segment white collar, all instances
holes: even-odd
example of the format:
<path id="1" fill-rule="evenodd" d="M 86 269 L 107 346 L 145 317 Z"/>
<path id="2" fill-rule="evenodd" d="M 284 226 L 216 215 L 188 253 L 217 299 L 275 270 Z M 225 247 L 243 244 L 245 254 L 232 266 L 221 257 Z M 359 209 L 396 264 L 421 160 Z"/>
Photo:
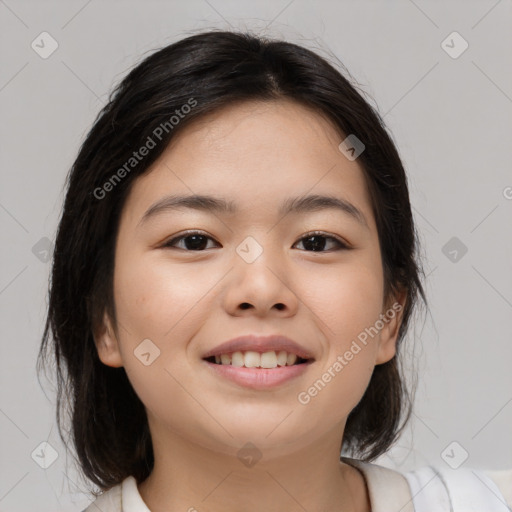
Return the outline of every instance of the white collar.
<path id="1" fill-rule="evenodd" d="M 132 476 L 128 476 L 122 483 L 122 490 L 121 494 L 122 498 L 122 512 L 151 512 L 143 500 L 140 494 L 138 489 L 136 479 Z"/>

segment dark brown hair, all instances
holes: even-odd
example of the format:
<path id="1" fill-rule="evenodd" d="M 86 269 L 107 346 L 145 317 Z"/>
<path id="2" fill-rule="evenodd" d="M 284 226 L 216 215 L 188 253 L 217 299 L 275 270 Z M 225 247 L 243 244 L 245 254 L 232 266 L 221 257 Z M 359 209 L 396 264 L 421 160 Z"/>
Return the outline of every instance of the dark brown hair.
<path id="1" fill-rule="evenodd" d="M 383 453 L 392 445 L 411 414 L 411 391 L 406 389 L 399 361 L 400 347 L 419 296 L 427 303 L 420 279 L 421 270 L 417 257 L 418 241 L 412 217 L 406 174 L 397 151 L 378 112 L 369 105 L 357 88 L 323 57 L 299 45 L 260 37 L 253 34 L 212 30 L 187 37 L 148 56 L 117 85 L 86 137 L 67 178 L 67 192 L 57 233 L 50 284 L 48 314 L 38 358 L 38 370 L 47 364 L 48 352 L 56 364 L 57 384 L 57 421 L 61 438 L 67 445 L 63 430 L 66 424 L 61 410 L 67 404 L 71 437 L 83 474 L 105 491 L 132 474 L 140 483 L 151 473 L 154 461 L 151 439 L 144 406 L 132 388 L 124 369 L 106 366 L 99 360 L 93 335 L 106 310 L 115 323 L 113 295 L 113 269 L 116 235 L 123 205 L 134 180 L 148 170 L 161 154 L 176 133 L 202 116 L 235 102 L 250 100 L 271 101 L 287 98 L 313 109 L 331 121 L 342 137 L 353 134 L 365 144 L 365 151 L 357 158 L 364 170 L 379 234 L 385 283 L 385 299 L 402 290 L 407 293 L 397 345 L 397 355 L 387 363 L 376 366 L 364 396 L 348 417 L 342 449 L 368 462 Z M 155 133 L 161 135 L 155 146 L 142 160 L 127 165 L 134 152 L 151 138 L 155 141 Z"/>

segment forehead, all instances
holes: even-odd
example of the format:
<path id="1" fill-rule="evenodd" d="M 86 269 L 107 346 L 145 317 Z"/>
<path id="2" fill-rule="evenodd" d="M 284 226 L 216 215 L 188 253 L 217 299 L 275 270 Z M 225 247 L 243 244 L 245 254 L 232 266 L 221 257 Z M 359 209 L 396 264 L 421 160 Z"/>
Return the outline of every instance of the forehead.
<path id="1" fill-rule="evenodd" d="M 268 154 L 269 158 L 288 150 L 297 151 L 298 147 L 311 153 L 324 151 L 326 143 L 337 148 L 343 137 L 337 128 L 322 112 L 289 99 L 264 101 L 245 101 L 224 107 L 205 115 L 182 130 L 172 140 L 167 150 L 171 151 L 178 146 L 183 149 L 192 145 L 210 151 L 229 151 L 232 157 L 235 149 L 255 151 L 259 150 Z M 308 144 L 302 145 L 306 139 Z"/>
<path id="2" fill-rule="evenodd" d="M 337 149 L 344 137 L 328 119 L 312 109 L 288 100 L 263 102 L 247 102 L 222 108 L 195 121 L 178 133 L 150 170 L 135 181 L 129 199 L 130 209 L 139 220 L 151 204 L 169 194 L 222 196 L 233 203 L 237 214 L 258 209 L 260 216 L 265 212 L 278 212 L 286 198 L 316 194 L 336 196 L 348 200 L 364 213 L 370 224 L 372 215 L 369 196 L 362 166 L 356 161 L 350 161 Z"/>

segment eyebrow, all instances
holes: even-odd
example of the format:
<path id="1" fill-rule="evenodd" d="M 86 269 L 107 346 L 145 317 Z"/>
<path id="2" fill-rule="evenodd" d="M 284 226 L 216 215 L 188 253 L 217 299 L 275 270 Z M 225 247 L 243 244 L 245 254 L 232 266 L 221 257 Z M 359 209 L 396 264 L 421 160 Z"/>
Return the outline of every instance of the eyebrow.
<path id="1" fill-rule="evenodd" d="M 139 225 L 143 224 L 153 217 L 164 212 L 173 211 L 181 209 L 191 209 L 200 211 L 224 214 L 236 214 L 239 210 L 235 202 L 221 198 L 207 195 L 172 195 L 164 197 L 149 207 L 140 220 Z M 344 199 L 333 196 L 321 195 L 311 195 L 289 198 L 282 202 L 278 213 L 281 217 L 291 213 L 300 214 L 331 209 L 335 209 L 344 213 L 350 216 L 362 225 L 369 229 L 369 226 L 364 215 L 356 206 Z"/>

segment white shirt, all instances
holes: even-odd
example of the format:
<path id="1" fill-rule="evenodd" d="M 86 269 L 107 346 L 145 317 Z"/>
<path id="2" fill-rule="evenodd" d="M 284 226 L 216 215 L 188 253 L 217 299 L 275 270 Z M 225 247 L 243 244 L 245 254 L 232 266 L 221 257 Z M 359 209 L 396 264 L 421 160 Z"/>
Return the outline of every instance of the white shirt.
<path id="1" fill-rule="evenodd" d="M 510 512 L 512 508 L 512 469 L 501 471 L 487 471 L 462 468 L 455 470 L 427 466 L 414 471 L 403 473 L 374 464 L 343 457 L 342 461 L 355 467 L 362 472 L 367 484 L 372 512 Z M 151 512 L 140 496 L 135 478 L 131 475 L 122 482 L 99 496 L 84 512 Z"/>

